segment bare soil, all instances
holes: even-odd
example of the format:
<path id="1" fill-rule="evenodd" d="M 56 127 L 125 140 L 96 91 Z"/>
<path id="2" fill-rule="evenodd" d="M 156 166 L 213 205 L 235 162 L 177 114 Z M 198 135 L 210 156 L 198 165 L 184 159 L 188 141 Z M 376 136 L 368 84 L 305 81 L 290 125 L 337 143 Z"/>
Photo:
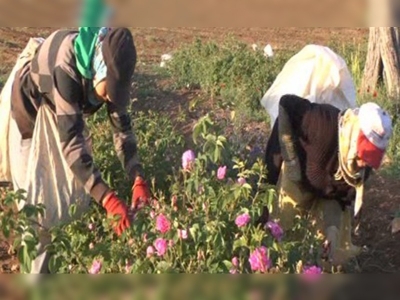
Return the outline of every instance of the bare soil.
<path id="1" fill-rule="evenodd" d="M 212 100 L 204 103 L 195 110 L 189 108 L 189 102 L 199 95 L 199 91 L 187 90 L 170 91 L 165 88 L 166 82 L 151 71 L 151 65 L 159 64 L 161 55 L 172 52 L 184 44 L 192 41 L 196 38 L 222 40 L 230 34 L 250 44 L 257 43 L 261 46 L 269 43 L 276 49 L 294 48 L 299 50 L 308 43 L 325 44 L 334 41 L 341 43 L 364 43 L 368 37 L 368 29 L 362 28 L 300 28 L 290 27 L 288 28 L 131 28 L 134 35 L 139 58 L 137 70 L 137 83 L 134 90 L 134 97 L 139 99 L 133 104 L 136 109 L 145 111 L 152 110 L 167 114 L 173 119 L 177 117 L 180 111 L 184 110 L 187 116 L 186 120 L 179 124 L 184 134 L 190 134 L 194 122 L 208 110 L 213 108 Z M 352 271 L 366 273 L 394 273 L 400 269 L 400 236 L 391 234 L 391 222 L 395 214 L 400 209 L 400 187 L 397 178 L 391 178 L 378 174 L 371 179 L 365 199 L 365 207 L 359 236 L 355 237 L 355 243 L 366 247 L 365 252 L 359 256 Z M 37 36 L 45 36 L 52 32 L 52 28 L 38 28 L 22 27 L 14 28 L 0 27 L 0 78 L 6 76 L 12 67 L 16 57 L 30 37 Z M 269 124 L 259 123 L 253 123 L 247 125 L 243 130 L 257 146 L 263 148 L 267 138 Z M 6 273 L 15 272 L 16 259 L 8 253 L 9 246 L 8 242 L 3 240 L 0 244 L 0 272 Z M 139 95 L 138 90 L 144 86 L 148 89 L 148 93 Z"/>

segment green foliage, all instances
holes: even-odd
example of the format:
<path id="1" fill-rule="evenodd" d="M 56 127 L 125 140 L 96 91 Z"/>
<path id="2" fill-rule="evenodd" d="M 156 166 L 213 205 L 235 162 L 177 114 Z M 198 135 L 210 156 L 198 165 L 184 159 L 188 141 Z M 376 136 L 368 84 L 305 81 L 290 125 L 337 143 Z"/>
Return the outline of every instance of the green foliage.
<path id="1" fill-rule="evenodd" d="M 139 113 L 133 118 L 133 125 L 139 148 L 139 153 L 140 159 L 145 169 L 145 173 L 154 177 L 153 183 L 155 189 L 166 190 L 170 183 L 170 175 L 176 165 L 175 161 L 179 160 L 178 156 L 182 152 L 184 140 L 183 137 L 176 129 L 169 118 L 160 115 L 153 112 L 148 112 L 147 114 Z M 89 129 L 92 134 L 93 150 L 95 161 L 110 186 L 118 190 L 119 194 L 128 197 L 131 195 L 131 187 L 127 182 L 125 172 L 121 167 L 121 163 L 118 159 L 114 147 L 112 130 L 107 118 L 105 110 L 101 110 L 90 122 Z"/>
<path id="2" fill-rule="evenodd" d="M 45 208 L 41 205 L 34 206 L 26 205 L 18 212 L 16 205 L 25 202 L 25 192 L 21 191 L 8 193 L 2 203 L 2 208 L 0 212 L 0 226 L 1 234 L 7 239 L 14 237 L 13 249 L 17 252 L 17 255 L 20 262 L 21 270 L 24 273 L 29 273 L 31 269 L 31 263 L 37 256 L 37 246 L 39 242 L 39 233 L 41 229 L 40 225 L 38 225 L 39 219 L 44 216 Z"/>
<path id="3" fill-rule="evenodd" d="M 278 52 L 276 56 L 272 59 L 267 59 L 261 51 L 254 51 L 246 44 L 233 39 L 227 39 L 224 43 L 220 44 L 212 41 L 203 42 L 198 39 L 193 43 L 178 50 L 174 55 L 174 59 L 168 63 L 168 70 L 174 81 L 177 87 L 191 87 L 200 86 L 203 91 L 213 97 L 220 97 L 225 104 L 242 105 L 249 108 L 254 112 L 260 109 L 260 100 L 271 85 L 282 68 L 284 64 L 292 54 L 291 52 Z"/>
<path id="4" fill-rule="evenodd" d="M 136 213 L 131 228 L 120 238 L 116 238 L 103 210 L 95 204 L 85 216 L 65 226 L 58 226 L 51 229 L 52 242 L 46 249 L 53 255 L 49 266 L 53 273 L 89 273 L 94 260 L 102 264 L 101 273 L 134 273 L 138 274 L 159 273 L 229 273 L 233 267 L 231 261 L 233 257 L 239 257 L 240 264 L 236 271 L 240 273 L 252 273 L 249 262 L 249 254 L 260 246 L 267 246 L 275 272 L 296 273 L 299 261 L 314 262 L 314 257 L 310 256 L 309 249 L 316 241 L 314 237 L 304 239 L 303 243 L 293 243 L 279 242 L 264 228 L 257 223 L 265 206 L 272 208 L 272 202 L 276 200 L 276 194 L 273 188 L 265 184 L 266 169 L 260 160 L 250 164 L 240 159 L 231 151 L 226 139 L 222 134 L 222 129 L 208 116 L 204 116 L 195 126 L 193 135 L 196 157 L 191 169 L 184 170 L 180 167 L 182 150 L 173 157 L 171 163 L 175 168 L 162 164 L 157 166 L 159 173 L 170 173 L 168 188 L 158 190 L 155 195 L 158 201 Z M 156 137 L 140 137 L 146 148 L 152 144 L 152 151 L 147 152 L 148 160 L 157 161 L 164 146 L 160 143 L 154 144 L 158 135 L 152 131 L 153 126 L 162 130 L 171 130 L 170 123 L 166 119 L 161 123 L 163 127 L 151 125 L 151 120 L 164 120 L 151 114 L 147 117 L 140 115 L 135 119 L 139 137 L 144 134 L 143 125 Z M 159 238 L 166 239 L 169 245 L 167 253 L 162 257 L 157 255 L 147 256 L 147 249 Z M 162 214 L 170 221 L 171 229 L 165 233 L 160 233 L 156 226 L 156 217 Z M 250 214 L 251 222 L 247 227 L 239 228 L 235 223 L 236 217 L 244 213 Z M 228 173 L 226 179 L 218 180 L 217 175 L 218 166 L 228 165 Z M 182 239 L 178 230 L 187 230 L 188 239 Z M 107 170 L 115 179 L 119 178 L 115 169 Z M 245 178 L 247 183 L 238 184 L 238 178 Z M 69 213 L 74 216 L 76 209 L 72 206 Z M 158 176 L 156 171 L 154 177 Z"/>

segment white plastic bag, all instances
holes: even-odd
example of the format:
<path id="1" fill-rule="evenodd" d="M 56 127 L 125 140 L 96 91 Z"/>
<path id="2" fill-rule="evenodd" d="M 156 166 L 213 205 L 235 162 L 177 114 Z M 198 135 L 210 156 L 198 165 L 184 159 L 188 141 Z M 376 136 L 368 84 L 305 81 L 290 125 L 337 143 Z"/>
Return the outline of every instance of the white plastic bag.
<path id="1" fill-rule="evenodd" d="M 38 47 L 43 43 L 44 39 L 40 38 L 31 38 L 28 43 L 26 47 L 23 51 L 19 56 L 15 65 L 0 95 L 0 182 L 11 182 L 11 177 L 9 157 L 8 144 L 8 138 L 11 114 L 11 98 L 12 88 L 16 72 L 32 59 Z"/>
<path id="2" fill-rule="evenodd" d="M 350 73 L 344 59 L 327 47 L 316 45 L 308 45 L 289 60 L 261 101 L 262 106 L 267 110 L 271 118 L 271 128 L 278 117 L 279 103 L 281 97 L 287 94 L 293 94 L 307 99 L 315 103 L 323 103 L 330 104 L 340 109 L 354 108 L 356 105 L 356 88 Z"/>
<path id="3" fill-rule="evenodd" d="M 14 119 L 11 119 L 10 134 L 10 139 L 9 144 L 11 149 L 14 149 L 10 156 L 14 189 L 24 189 L 27 193 L 26 200 L 27 204 L 34 205 L 41 204 L 45 205 L 46 209 L 44 218 L 37 221 L 45 228 L 49 228 L 62 223 L 67 223 L 74 219 L 69 214 L 70 205 L 77 204 L 77 214 L 73 217 L 78 217 L 88 209 L 91 199 L 85 191 L 83 186 L 77 179 L 70 168 L 64 156 L 59 139 L 58 129 L 55 115 L 47 105 L 42 104 L 39 109 L 32 139 L 26 140 L 22 140 Z M 26 204 L 21 202 L 17 209 L 21 209 Z"/>

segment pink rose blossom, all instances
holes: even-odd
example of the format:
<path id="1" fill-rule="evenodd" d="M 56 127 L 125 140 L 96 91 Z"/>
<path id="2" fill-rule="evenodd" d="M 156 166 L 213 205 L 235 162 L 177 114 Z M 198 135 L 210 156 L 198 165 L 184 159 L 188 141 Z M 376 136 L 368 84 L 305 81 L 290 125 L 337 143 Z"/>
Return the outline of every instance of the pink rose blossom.
<path id="1" fill-rule="evenodd" d="M 278 223 L 274 222 L 268 222 L 266 226 L 266 227 L 270 229 L 272 236 L 279 242 L 281 241 L 284 233 L 283 229 L 282 229 Z"/>
<path id="2" fill-rule="evenodd" d="M 157 252 L 157 255 L 160 257 L 164 256 L 166 253 L 168 249 L 168 241 L 164 239 L 160 238 L 155 241 L 154 246 Z"/>
<path id="3" fill-rule="evenodd" d="M 242 177 L 238 179 L 238 184 L 242 186 L 246 184 L 247 182 L 245 178 Z"/>
<path id="4" fill-rule="evenodd" d="M 195 153 L 191 150 L 189 150 L 185 152 L 182 157 L 182 166 L 185 171 L 191 170 L 193 164 L 196 158 Z"/>
<path id="5" fill-rule="evenodd" d="M 319 279 L 322 274 L 322 269 L 316 266 L 312 266 L 310 267 L 306 267 L 303 269 L 303 273 L 304 277 L 308 280 L 314 281 L 318 279 Z"/>
<path id="6" fill-rule="evenodd" d="M 239 259 L 236 257 L 235 256 L 232 260 L 232 265 L 236 268 L 240 267 L 239 266 Z"/>
<path id="7" fill-rule="evenodd" d="M 187 230 L 178 230 L 178 235 L 179 239 L 183 240 L 187 240 L 188 238 L 188 234 Z"/>
<path id="8" fill-rule="evenodd" d="M 154 219 L 156 215 L 157 214 L 153 211 L 151 211 L 150 214 L 151 219 Z"/>
<path id="9" fill-rule="evenodd" d="M 100 261 L 96 260 L 93 263 L 93 264 L 90 270 L 89 269 L 89 274 L 90 274 L 94 275 L 99 274 L 102 268 L 102 263 Z"/>
<path id="10" fill-rule="evenodd" d="M 149 258 L 153 256 L 155 252 L 155 249 L 151 246 L 150 245 L 147 249 L 147 258 Z"/>
<path id="11" fill-rule="evenodd" d="M 268 270 L 270 266 L 270 261 L 268 257 L 268 251 L 266 247 L 262 247 L 257 249 L 251 254 L 249 261 L 251 265 L 251 269 L 255 272 L 258 271 L 262 273 L 266 273 Z"/>
<path id="12" fill-rule="evenodd" d="M 227 171 L 227 167 L 225 165 L 224 167 L 220 167 L 218 170 L 217 175 L 218 180 L 224 180 L 226 176 Z"/>
<path id="13" fill-rule="evenodd" d="M 170 231 L 171 227 L 171 225 L 168 219 L 162 214 L 158 216 L 156 222 L 156 226 L 157 230 L 164 234 Z"/>
<path id="14" fill-rule="evenodd" d="M 239 228 L 247 226 L 250 221 L 251 221 L 251 216 L 250 218 L 249 214 L 243 214 L 239 216 L 238 216 L 235 222 L 236 224 Z"/>

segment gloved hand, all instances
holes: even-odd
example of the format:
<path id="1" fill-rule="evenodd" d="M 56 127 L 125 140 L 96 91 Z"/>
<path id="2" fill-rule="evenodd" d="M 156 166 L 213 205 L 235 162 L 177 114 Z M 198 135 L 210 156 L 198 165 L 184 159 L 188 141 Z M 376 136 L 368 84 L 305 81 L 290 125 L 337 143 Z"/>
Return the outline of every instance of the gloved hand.
<path id="1" fill-rule="evenodd" d="M 150 193 L 146 182 L 143 178 L 139 177 L 137 177 L 133 186 L 132 205 L 133 209 L 139 209 L 143 207 L 144 206 L 149 204 L 150 197 Z"/>
<path id="2" fill-rule="evenodd" d="M 118 236 L 121 236 L 123 232 L 131 226 L 128 214 L 128 209 L 124 202 L 119 199 L 118 198 L 114 192 L 108 195 L 103 203 L 103 207 L 106 209 L 108 216 L 112 218 L 118 216 L 119 220 L 113 225 L 114 229 Z"/>

